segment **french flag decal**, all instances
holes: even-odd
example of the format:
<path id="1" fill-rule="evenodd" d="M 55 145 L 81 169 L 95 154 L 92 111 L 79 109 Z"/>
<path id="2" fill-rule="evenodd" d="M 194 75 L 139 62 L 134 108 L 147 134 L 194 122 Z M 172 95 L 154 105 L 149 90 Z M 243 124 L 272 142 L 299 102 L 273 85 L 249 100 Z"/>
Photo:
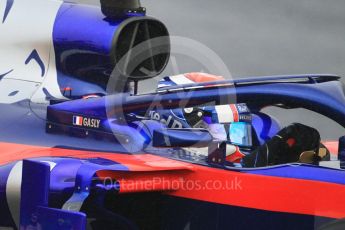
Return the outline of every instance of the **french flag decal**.
<path id="1" fill-rule="evenodd" d="M 83 117 L 79 116 L 73 116 L 73 125 L 82 126 Z"/>

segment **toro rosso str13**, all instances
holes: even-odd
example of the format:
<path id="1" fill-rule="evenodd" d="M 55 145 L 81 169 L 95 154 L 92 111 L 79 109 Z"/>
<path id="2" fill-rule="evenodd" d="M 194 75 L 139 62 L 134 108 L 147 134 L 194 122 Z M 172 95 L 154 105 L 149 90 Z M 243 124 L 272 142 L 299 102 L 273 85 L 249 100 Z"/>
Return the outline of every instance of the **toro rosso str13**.
<path id="1" fill-rule="evenodd" d="M 52 0 L 2 0 L 0 4 L 0 52 L 0 229 L 9 229 L 203 229 L 343 229 L 345 213 L 345 175 L 343 163 L 345 156 L 345 137 L 332 141 L 321 141 L 318 130 L 297 122 L 282 128 L 279 121 L 261 110 L 269 105 L 284 109 L 305 108 L 329 118 L 345 128 L 345 101 L 344 88 L 338 76 L 314 74 L 306 75 L 255 77 L 227 81 L 223 77 L 202 73 L 191 73 L 163 77 L 152 93 L 138 94 L 138 81 L 159 76 L 169 62 L 170 42 L 168 30 L 162 22 L 146 15 L 146 9 L 136 0 L 101 0 L 101 7 L 75 4 Z"/>

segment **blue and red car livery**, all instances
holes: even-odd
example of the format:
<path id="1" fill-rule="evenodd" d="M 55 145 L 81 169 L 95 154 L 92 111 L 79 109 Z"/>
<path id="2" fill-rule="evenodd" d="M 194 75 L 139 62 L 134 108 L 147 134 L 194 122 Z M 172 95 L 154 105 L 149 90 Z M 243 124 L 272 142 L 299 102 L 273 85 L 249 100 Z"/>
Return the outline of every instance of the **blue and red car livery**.
<path id="1" fill-rule="evenodd" d="M 319 113 L 345 127 L 345 96 L 340 77 L 328 74 L 255 77 L 232 80 L 204 73 L 191 73 L 164 77 L 152 93 L 138 94 L 138 81 L 158 76 L 169 62 L 170 42 L 168 30 L 162 22 L 145 15 L 146 10 L 136 1 L 119 1 L 101 0 L 101 7 L 45 0 L 8 0 L 0 3 L 0 12 L 4 13 L 0 27 L 0 119 L 0 228 L 13 229 L 234 229 L 328 229 L 344 226 L 345 206 L 344 137 L 330 141 L 322 140 L 323 148 L 330 152 L 329 158 L 309 163 L 298 161 L 264 167 L 245 168 L 242 162 L 243 158 L 275 136 L 281 128 L 279 120 L 263 112 L 266 106 L 277 106 L 284 109 L 303 108 Z M 146 48 L 137 50 L 144 43 Z M 295 145 L 292 139 L 288 144 Z"/>

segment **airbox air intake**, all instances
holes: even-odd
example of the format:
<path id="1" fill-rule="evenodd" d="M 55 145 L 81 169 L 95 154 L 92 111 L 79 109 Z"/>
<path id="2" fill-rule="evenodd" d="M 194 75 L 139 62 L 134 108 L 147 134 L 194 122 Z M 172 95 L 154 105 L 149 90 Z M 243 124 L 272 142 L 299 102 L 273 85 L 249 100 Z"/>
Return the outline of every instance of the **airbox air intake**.
<path id="1" fill-rule="evenodd" d="M 105 17 L 99 7 L 64 3 L 58 14 L 53 33 L 56 62 L 59 78 L 60 87 L 66 86 L 66 81 L 71 82 L 71 78 L 77 79 L 81 82 L 87 82 L 105 88 L 111 74 L 117 64 L 126 57 L 126 69 L 123 71 L 128 79 L 141 80 L 154 77 L 158 75 L 164 70 L 170 55 L 170 41 L 168 31 L 164 24 L 157 19 L 145 16 L 138 16 L 121 19 L 114 19 Z M 143 52 L 139 57 L 146 57 L 139 61 L 137 57 L 133 56 L 131 51 L 140 46 L 144 47 Z"/>

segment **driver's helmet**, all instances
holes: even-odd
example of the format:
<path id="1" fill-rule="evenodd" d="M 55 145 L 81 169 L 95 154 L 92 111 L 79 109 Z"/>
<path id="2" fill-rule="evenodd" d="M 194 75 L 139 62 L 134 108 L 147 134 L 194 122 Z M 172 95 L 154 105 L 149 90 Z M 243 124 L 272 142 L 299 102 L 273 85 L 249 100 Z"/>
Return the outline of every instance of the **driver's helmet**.
<path id="1" fill-rule="evenodd" d="M 204 128 L 208 130 L 215 140 L 227 143 L 226 157 L 227 161 L 238 163 L 244 155 L 245 149 L 249 150 L 255 147 L 259 142 L 255 130 L 252 125 L 253 121 L 253 118 L 257 119 L 257 115 L 251 113 L 247 105 L 243 103 L 239 104 L 234 104 L 211 106 L 188 108 L 182 108 L 170 110 L 160 110 L 150 111 L 150 118 L 154 120 L 158 120 L 170 128 Z M 165 77 L 159 82 L 158 89 L 173 87 L 196 83 L 219 81 L 225 80 L 222 76 L 218 76 L 205 73 L 187 73 L 174 76 L 169 76 Z"/>
<path id="2" fill-rule="evenodd" d="M 183 85 L 196 83 L 200 83 L 218 81 L 224 80 L 225 79 L 221 76 L 214 75 L 206 73 L 194 72 L 192 73 L 188 73 L 172 76 L 167 76 L 163 78 L 163 79 L 159 81 L 158 88 L 159 89 L 172 86 Z"/>

